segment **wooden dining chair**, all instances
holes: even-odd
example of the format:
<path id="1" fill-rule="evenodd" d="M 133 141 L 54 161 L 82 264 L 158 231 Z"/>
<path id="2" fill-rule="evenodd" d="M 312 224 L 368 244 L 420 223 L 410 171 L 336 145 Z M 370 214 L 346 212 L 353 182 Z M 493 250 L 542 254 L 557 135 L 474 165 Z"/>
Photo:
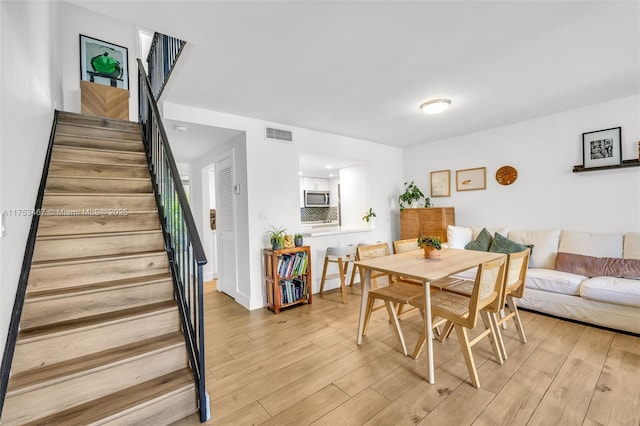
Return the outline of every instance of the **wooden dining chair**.
<path id="1" fill-rule="evenodd" d="M 411 251 L 419 250 L 419 246 L 417 244 L 417 238 L 412 238 L 408 239 L 397 240 L 393 241 L 393 248 L 395 254 Z"/>
<path id="2" fill-rule="evenodd" d="M 370 250 L 365 250 L 364 253 L 371 253 L 376 252 L 380 255 L 390 255 L 388 245 L 389 244 L 378 241 L 377 243 L 359 243 L 356 248 L 355 257 L 355 261 L 361 260 L 358 248 L 368 246 L 375 246 Z M 389 277 L 389 275 L 378 271 L 372 272 L 371 280 L 372 288 L 378 288 L 377 279 L 383 277 Z M 349 284 L 349 286 L 353 286 L 355 282 L 355 278 L 356 274 L 360 269 L 354 264 Z M 361 274 L 357 273 L 360 278 L 360 283 L 362 286 L 362 281 Z M 367 254 L 367 256 L 372 256 L 372 254 Z"/>
<path id="3" fill-rule="evenodd" d="M 508 254 L 505 271 L 503 289 L 501 293 L 501 297 L 483 309 L 489 313 L 489 318 L 497 333 L 496 337 L 500 348 L 503 359 L 507 360 L 507 353 L 501 333 L 500 326 L 506 327 L 509 320 L 513 319 L 519 336 L 522 343 L 526 343 L 526 338 L 522 324 L 514 297 L 519 298 L 523 296 L 530 254 L 530 249 L 528 248 L 522 251 Z M 473 282 L 465 279 L 444 288 L 444 290 L 464 295 L 470 295 L 473 289 Z M 446 327 L 442 334 L 450 332 L 450 328 Z M 509 312 L 505 314 L 507 308 Z"/>
<path id="4" fill-rule="evenodd" d="M 494 326 L 490 324 L 487 312 L 481 310 L 500 298 L 504 283 L 504 273 L 506 260 L 506 256 L 494 261 L 481 264 L 478 269 L 472 292 L 470 296 L 444 291 L 438 291 L 431 294 L 431 311 L 433 319 L 439 317 L 452 323 L 457 334 L 462 353 L 464 357 L 471 382 L 475 388 L 480 388 L 480 383 L 471 348 L 485 337 L 489 337 L 494 354 L 499 364 L 504 363 L 494 330 Z M 470 341 L 467 330 L 475 328 L 479 314 L 485 325 L 485 330 Z M 414 359 L 419 355 L 426 340 L 425 333 L 423 329 L 413 354 Z M 410 300 L 410 303 L 424 312 L 425 308 L 425 297 L 418 297 Z"/>
<path id="5" fill-rule="evenodd" d="M 388 281 L 388 285 L 383 287 L 373 288 L 368 292 L 363 329 L 363 335 L 366 335 L 366 333 L 371 315 L 374 309 L 375 300 L 381 300 L 386 308 L 389 315 L 389 319 L 395 335 L 404 355 L 407 355 L 407 349 L 396 311 L 398 305 L 407 305 L 411 299 L 419 296 L 422 292 L 422 286 L 418 286 L 401 283 L 395 283 L 390 275 L 382 274 L 387 275 Z M 360 246 L 356 249 L 359 260 L 366 260 L 389 255 L 388 243 L 379 243 L 370 245 Z M 361 283 L 364 283 L 364 271 L 360 268 L 360 277 Z"/>

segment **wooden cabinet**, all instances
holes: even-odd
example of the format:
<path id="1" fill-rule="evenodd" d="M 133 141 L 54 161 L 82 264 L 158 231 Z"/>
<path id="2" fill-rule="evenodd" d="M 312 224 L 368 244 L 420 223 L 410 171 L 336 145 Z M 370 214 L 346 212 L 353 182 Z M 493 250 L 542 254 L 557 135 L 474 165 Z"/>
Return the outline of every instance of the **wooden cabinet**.
<path id="1" fill-rule="evenodd" d="M 447 225 L 455 225 L 455 213 L 453 207 L 434 207 L 432 208 L 406 208 L 400 214 L 400 239 L 418 238 L 419 235 L 428 236 L 439 236 L 443 242 L 447 242 Z"/>
<path id="2" fill-rule="evenodd" d="M 312 295 L 311 254 L 309 245 L 285 249 L 264 249 L 265 284 L 266 288 L 267 308 L 277 314 L 283 308 L 304 303 L 312 304 Z"/>

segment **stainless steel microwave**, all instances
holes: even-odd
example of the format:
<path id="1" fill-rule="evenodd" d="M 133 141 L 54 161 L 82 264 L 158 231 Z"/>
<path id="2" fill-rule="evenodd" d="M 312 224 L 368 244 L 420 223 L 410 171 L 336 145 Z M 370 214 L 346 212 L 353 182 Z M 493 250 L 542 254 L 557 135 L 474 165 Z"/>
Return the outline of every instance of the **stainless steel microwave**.
<path id="1" fill-rule="evenodd" d="M 316 191 L 304 190 L 304 201 L 305 207 L 329 207 L 330 200 L 329 191 Z"/>

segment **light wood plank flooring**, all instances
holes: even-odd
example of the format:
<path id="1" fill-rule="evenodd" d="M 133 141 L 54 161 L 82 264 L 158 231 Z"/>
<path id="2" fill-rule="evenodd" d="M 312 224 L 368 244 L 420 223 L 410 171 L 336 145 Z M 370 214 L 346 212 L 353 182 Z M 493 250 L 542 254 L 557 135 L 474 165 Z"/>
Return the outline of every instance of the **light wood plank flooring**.
<path id="1" fill-rule="evenodd" d="M 225 295 L 215 290 L 215 282 L 206 283 L 205 307 L 207 387 L 210 394 L 212 417 L 208 424 L 229 425 L 491 425 L 640 425 L 640 338 L 556 319 L 530 312 L 521 312 L 529 343 L 521 344 L 513 326 L 503 332 L 509 357 L 503 366 L 495 363 L 487 338 L 473 347 L 482 389 L 471 387 L 455 333 L 445 343 L 435 342 L 436 384 L 431 386 L 424 379 L 426 369 L 424 352 L 416 361 L 399 353 L 385 310 L 374 312 L 368 332 L 360 348 L 355 344 L 360 300 L 359 288 L 350 289 L 349 304 L 342 304 L 340 293 L 336 291 L 313 297 L 313 304 L 295 307 L 276 315 L 264 309 L 249 312 Z M 420 316 L 415 311 L 406 315 L 401 322 L 408 345 L 413 346 L 419 334 Z M 195 415 L 176 423 L 181 426 L 200 424 Z"/>

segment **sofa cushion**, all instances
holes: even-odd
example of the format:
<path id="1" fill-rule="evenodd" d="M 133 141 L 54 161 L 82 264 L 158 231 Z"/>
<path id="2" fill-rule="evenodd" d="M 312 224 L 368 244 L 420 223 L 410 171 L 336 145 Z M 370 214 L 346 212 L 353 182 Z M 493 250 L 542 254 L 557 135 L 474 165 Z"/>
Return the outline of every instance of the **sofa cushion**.
<path id="1" fill-rule="evenodd" d="M 470 242 L 463 247 L 468 250 L 484 251 L 488 251 L 492 243 L 493 238 L 486 228 L 484 228 L 479 234 L 476 239 Z"/>
<path id="2" fill-rule="evenodd" d="M 535 247 L 532 251 L 529 264 L 531 268 L 541 268 L 552 269 L 554 268 L 561 232 L 560 230 L 542 230 L 538 231 L 509 231 L 508 238 L 518 243 Z"/>
<path id="3" fill-rule="evenodd" d="M 623 234 L 613 233 L 594 233 L 570 231 L 564 230 L 562 233 L 558 250 L 560 252 L 570 253 L 598 257 L 603 257 L 622 258 L 623 246 Z"/>
<path id="4" fill-rule="evenodd" d="M 505 236 L 508 236 L 509 231 L 508 227 L 499 227 L 494 228 L 488 227 L 478 228 L 480 227 L 471 226 L 472 234 L 472 239 L 476 239 L 480 233 L 483 229 L 486 229 L 492 237 L 496 232 L 497 232 Z"/>
<path id="5" fill-rule="evenodd" d="M 477 273 L 478 267 L 473 267 L 475 268 L 468 269 L 452 275 L 450 276 L 457 278 L 467 280 L 475 280 Z"/>
<path id="6" fill-rule="evenodd" d="M 559 252 L 556 259 L 555 270 L 584 275 L 590 277 L 604 276 L 609 277 L 621 277 L 633 279 L 640 279 L 640 260 L 636 259 L 626 259 L 588 256 Z"/>
<path id="7" fill-rule="evenodd" d="M 579 295 L 580 289 L 580 284 L 589 277 L 586 276 L 542 268 L 529 268 L 527 272 L 526 281 L 526 288 L 530 288 L 557 293 L 571 295 Z"/>
<path id="8" fill-rule="evenodd" d="M 628 279 L 611 277 L 595 277 L 584 281 L 581 286 L 580 292 L 580 296 L 592 300 L 636 307 L 640 307 L 640 281 Z"/>
<path id="9" fill-rule="evenodd" d="M 521 252 L 527 248 L 534 249 L 532 247 L 515 242 L 501 235 L 500 233 L 496 232 L 493 241 L 489 250 L 491 252 L 505 253 L 506 254 Z"/>
<path id="10" fill-rule="evenodd" d="M 453 248 L 463 249 L 465 246 L 467 244 L 473 240 L 471 227 L 467 227 L 448 225 L 447 230 L 448 247 Z"/>
<path id="11" fill-rule="evenodd" d="M 623 259 L 640 259 L 640 232 L 630 232 L 625 234 L 624 233 L 623 254 Z"/>

